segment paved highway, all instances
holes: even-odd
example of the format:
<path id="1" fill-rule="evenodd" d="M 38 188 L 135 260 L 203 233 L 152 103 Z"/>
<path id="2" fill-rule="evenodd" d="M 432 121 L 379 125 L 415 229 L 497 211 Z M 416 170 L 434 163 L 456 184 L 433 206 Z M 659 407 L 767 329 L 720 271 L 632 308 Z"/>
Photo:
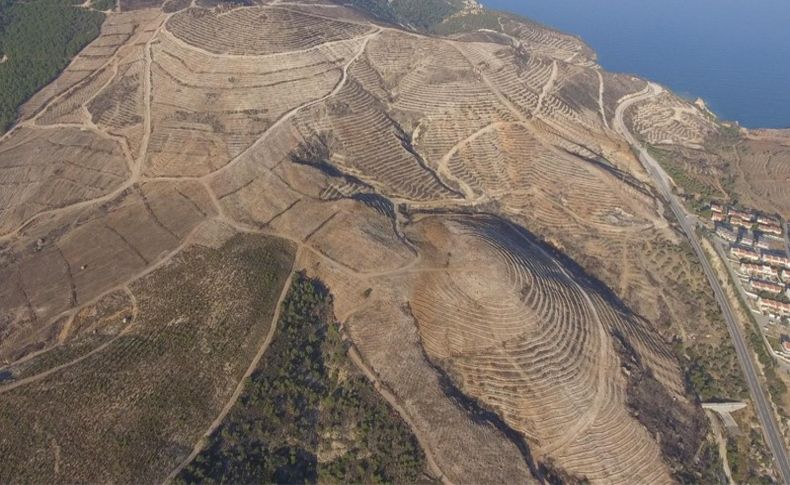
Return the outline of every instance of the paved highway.
<path id="1" fill-rule="evenodd" d="M 672 193 L 670 180 L 659 164 L 634 137 L 627 128 L 623 120 L 623 115 L 627 108 L 638 102 L 645 100 L 662 92 L 663 88 L 651 83 L 646 89 L 635 95 L 623 99 L 617 108 L 615 116 L 615 129 L 623 135 L 631 146 L 638 152 L 641 162 L 663 196 L 669 203 L 671 209 L 691 244 L 714 291 L 716 300 L 722 311 L 756 410 L 768 446 L 773 454 L 775 464 L 780 473 L 783 482 L 790 484 L 790 460 L 770 403 L 762 387 L 752 358 L 752 354 L 745 340 L 726 295 L 718 280 L 716 275 L 701 246 L 694 227 L 676 196 Z"/>

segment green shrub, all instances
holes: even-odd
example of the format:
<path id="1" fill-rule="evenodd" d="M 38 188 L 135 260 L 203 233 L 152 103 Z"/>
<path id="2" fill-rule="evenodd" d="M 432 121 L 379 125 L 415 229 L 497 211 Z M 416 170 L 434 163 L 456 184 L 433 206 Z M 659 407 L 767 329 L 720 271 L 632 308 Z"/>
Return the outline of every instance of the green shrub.
<path id="1" fill-rule="evenodd" d="M 408 426 L 392 411 L 366 378 L 357 371 L 346 355 L 347 347 L 333 321 L 330 295 L 320 282 L 298 275 L 283 305 L 276 334 L 259 367 L 247 383 L 243 394 L 209 444 L 179 476 L 181 482 L 270 483 L 319 482 L 326 483 L 415 483 L 425 467 L 424 456 Z M 323 450 L 335 450 L 330 459 L 318 460 L 317 456 Z"/>
<path id="2" fill-rule="evenodd" d="M 100 27 L 105 17 L 103 13 L 77 7 L 64 0 L 34 0 L 23 2 L 16 2 L 12 0 L 0 0 L 0 57 L 7 56 L 7 61 L 0 65 L 0 133 L 6 131 L 16 119 L 18 108 L 38 90 L 56 77 L 82 48 L 98 36 Z"/>

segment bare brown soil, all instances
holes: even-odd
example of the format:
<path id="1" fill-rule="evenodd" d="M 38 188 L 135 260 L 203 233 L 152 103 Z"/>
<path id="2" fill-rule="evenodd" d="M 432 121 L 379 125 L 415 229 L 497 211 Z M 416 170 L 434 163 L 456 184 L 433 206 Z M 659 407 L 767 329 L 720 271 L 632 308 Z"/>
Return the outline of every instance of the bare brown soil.
<path id="1" fill-rule="evenodd" d="M 335 296 L 334 307 L 364 366 L 416 433 L 434 468 L 450 482 L 521 483 L 552 476 L 599 482 L 671 482 L 678 474 L 674 463 L 700 443 L 708 428 L 693 419 L 692 443 L 671 455 L 656 433 L 686 411 L 698 413 L 671 343 L 691 343 L 695 335 L 723 335 L 703 277 L 626 142 L 609 126 L 621 97 L 643 90 L 645 81 L 601 72 L 588 48 L 575 38 L 510 18 L 502 19 L 504 37 L 440 38 L 375 24 L 343 8 L 276 2 L 270 5 L 148 8 L 153 3 L 121 1 L 121 13 L 111 14 L 100 37 L 53 83 L 24 105 L 22 123 L 0 140 L 0 359 L 23 379 L 41 375 L 0 394 L 1 415 L 19 423 L 19 433 L 0 442 L 2 454 L 13 457 L 0 477 L 21 476 L 36 480 L 125 480 L 136 466 L 142 479 L 161 479 L 183 464 L 239 394 L 238 380 L 261 356 L 252 345 L 271 319 L 250 321 L 240 279 L 249 271 L 231 262 L 199 271 L 199 261 L 234 257 L 225 242 L 235 234 L 274 235 L 298 249 L 297 267 L 326 282 Z M 646 138 L 659 142 L 672 136 L 693 148 L 711 127 L 679 99 L 669 96 L 637 109 L 632 120 Z M 638 397 L 622 368 L 616 335 L 624 335 L 671 419 L 644 422 L 634 412 L 650 414 L 660 405 Z M 49 414 L 57 401 L 79 411 L 59 416 L 34 433 L 36 416 Z M 71 440 L 80 438 L 107 459 L 94 468 Z M 130 328 L 104 324 L 128 311 L 123 295 L 132 300 L 134 322 Z M 150 399 L 178 408 L 189 403 L 177 420 L 153 411 Z M 126 341 L 151 343 L 143 356 L 127 362 Z M 215 340 L 219 321 L 249 330 Z M 169 299 L 177 298 L 188 319 L 165 310 Z M 72 437 L 66 434 L 92 416 L 99 419 Z M 186 351 L 208 355 L 187 369 Z M 28 369 L 45 355 L 55 356 L 37 373 Z M 191 294 L 201 306 L 197 314 L 186 308 Z M 36 461 L 27 467 L 21 458 L 36 451 Z M 196 404 L 198 389 L 211 398 Z M 128 433 L 131 441 L 109 442 Z"/>

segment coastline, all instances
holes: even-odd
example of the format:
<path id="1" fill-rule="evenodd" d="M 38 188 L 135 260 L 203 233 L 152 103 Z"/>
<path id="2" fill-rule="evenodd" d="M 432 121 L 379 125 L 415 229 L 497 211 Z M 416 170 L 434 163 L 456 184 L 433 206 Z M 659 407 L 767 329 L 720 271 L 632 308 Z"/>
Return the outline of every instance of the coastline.
<path id="1" fill-rule="evenodd" d="M 693 5 L 673 3 L 641 9 L 621 1 L 611 0 L 592 6 L 579 4 L 570 9 L 571 0 L 552 2 L 545 0 L 526 4 L 513 0 L 483 0 L 488 10 L 511 12 L 549 29 L 577 37 L 596 52 L 596 61 L 609 72 L 635 75 L 668 87 L 675 94 L 691 102 L 700 97 L 704 98 L 708 107 L 720 121 L 735 123 L 750 130 L 767 129 L 790 129 L 790 95 L 784 87 L 790 75 L 790 65 L 782 65 L 780 60 L 790 55 L 790 32 L 777 32 L 778 17 L 790 18 L 790 4 L 768 2 L 755 9 L 730 5 L 721 8 L 711 0 L 704 0 Z"/>

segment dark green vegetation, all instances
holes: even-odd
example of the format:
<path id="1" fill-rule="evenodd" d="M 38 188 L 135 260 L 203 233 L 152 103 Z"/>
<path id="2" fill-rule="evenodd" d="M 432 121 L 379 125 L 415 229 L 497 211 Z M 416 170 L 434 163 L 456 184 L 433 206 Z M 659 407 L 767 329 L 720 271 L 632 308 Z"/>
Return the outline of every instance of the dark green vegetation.
<path id="1" fill-rule="evenodd" d="M 352 0 L 346 2 L 359 9 L 365 11 L 382 20 L 396 24 L 400 24 L 420 30 L 426 31 L 439 24 L 452 15 L 460 11 L 463 7 L 463 1 L 459 0 Z"/>
<path id="2" fill-rule="evenodd" d="M 774 402 L 782 402 L 784 395 L 787 391 L 787 386 L 777 374 L 777 363 L 770 354 L 762 337 L 758 334 L 758 330 L 752 328 L 749 332 L 749 339 L 761 365 L 768 385 L 768 390 Z M 777 408 L 780 414 L 785 414 L 784 408 L 780 406 Z"/>
<path id="3" fill-rule="evenodd" d="M 103 13 L 79 7 L 77 0 L 36 0 L 26 1 L 0 0 L 0 58 L 7 56 L 6 62 L 0 64 L 0 133 L 6 131 L 15 121 L 18 107 L 39 89 L 54 79 L 83 47 L 98 36 L 100 27 L 105 17 Z M 99 0 L 103 7 L 108 0 Z"/>
<path id="4" fill-rule="evenodd" d="M 735 352 L 729 341 L 719 343 L 698 343 L 685 349 L 687 359 L 681 359 L 685 364 L 685 373 L 688 385 L 703 401 L 714 402 L 723 402 L 737 400 L 748 400 L 750 396 L 745 384 Z M 728 431 L 727 438 L 727 459 L 735 483 L 774 483 L 770 476 L 764 475 L 762 471 L 771 468 L 771 457 L 759 428 L 749 426 L 755 421 L 746 419 L 746 424 L 739 425 L 742 432 L 733 434 Z M 770 355 L 763 340 L 758 334 L 759 330 L 750 310 L 738 292 L 735 292 L 742 311 L 751 324 L 746 329 L 750 343 L 758 357 L 768 384 L 769 393 L 775 402 L 782 402 L 786 387 L 784 383 L 776 373 L 777 364 Z M 710 232 L 704 229 L 697 229 L 699 237 L 710 238 Z M 722 281 L 724 285 L 731 286 L 733 282 L 728 275 L 728 281 Z M 777 406 L 778 412 L 784 416 L 784 407 Z M 720 320 L 720 325 L 724 327 L 724 322 Z M 738 419 L 737 413 L 733 416 Z"/>
<path id="5" fill-rule="evenodd" d="M 111 10 L 115 9 L 116 5 L 116 0 L 92 0 L 91 5 L 93 9 L 102 11 Z"/>
<path id="6" fill-rule="evenodd" d="M 753 484 L 771 484 L 776 482 L 769 476 L 763 475 L 756 466 L 757 461 L 764 463 L 770 463 L 770 458 L 762 442 L 762 437 L 758 429 L 750 429 L 749 432 L 736 436 L 728 435 L 726 441 L 726 450 L 728 463 L 734 483 Z"/>
<path id="7" fill-rule="evenodd" d="M 293 265 L 294 247 L 281 239 L 238 235 L 219 248 L 192 247 L 174 258 L 171 262 L 131 286 L 140 310 L 131 328 L 100 351 L 44 377 L 0 394 L 0 483 L 159 483 L 187 454 L 229 398 L 270 329 L 275 307 Z"/>
<path id="8" fill-rule="evenodd" d="M 762 337 L 758 324 L 748 306 L 739 293 L 736 292 L 742 311 L 748 318 L 750 325 L 747 329 L 748 337 L 752 348 L 756 354 L 766 380 L 769 393 L 771 398 L 775 403 L 782 403 L 787 392 L 787 386 L 777 373 L 778 364 L 771 354 L 765 341 Z M 787 412 L 783 406 L 777 406 L 777 410 L 779 414 L 785 416 Z"/>
<path id="9" fill-rule="evenodd" d="M 732 276 L 728 272 L 728 279 L 725 283 L 733 288 L 743 315 L 746 315 L 749 324 L 746 329 L 751 346 L 757 356 L 766 379 L 770 396 L 777 403 L 783 402 L 784 396 L 787 391 L 787 386 L 777 373 L 777 363 L 771 354 L 769 349 L 765 341 L 761 336 L 759 325 L 755 319 L 748 305 L 734 287 L 736 283 L 732 280 Z M 710 239 L 711 233 L 707 230 L 699 233 Z M 776 407 L 780 414 L 786 414 L 785 409 L 781 406 Z M 745 399 L 748 395 L 744 389 L 741 397 Z M 712 245 L 716 243 L 711 242 Z"/>
<path id="10" fill-rule="evenodd" d="M 702 402 L 712 402 L 743 399 L 747 399 L 749 395 L 743 379 L 734 348 L 726 342 L 720 345 L 702 344 L 689 346 L 684 350 L 688 358 L 680 360 L 684 365 L 687 382 Z"/>
<path id="11" fill-rule="evenodd" d="M 184 483 L 298 483 L 319 481 L 325 483 L 412 483 L 421 478 L 425 465 L 422 451 L 405 423 L 383 400 L 364 376 L 358 372 L 346 355 L 347 347 L 333 322 L 331 296 L 319 282 L 300 275 L 294 282 L 284 303 L 276 334 L 259 368 L 247 383 L 244 393 L 205 449 L 178 477 Z"/>

